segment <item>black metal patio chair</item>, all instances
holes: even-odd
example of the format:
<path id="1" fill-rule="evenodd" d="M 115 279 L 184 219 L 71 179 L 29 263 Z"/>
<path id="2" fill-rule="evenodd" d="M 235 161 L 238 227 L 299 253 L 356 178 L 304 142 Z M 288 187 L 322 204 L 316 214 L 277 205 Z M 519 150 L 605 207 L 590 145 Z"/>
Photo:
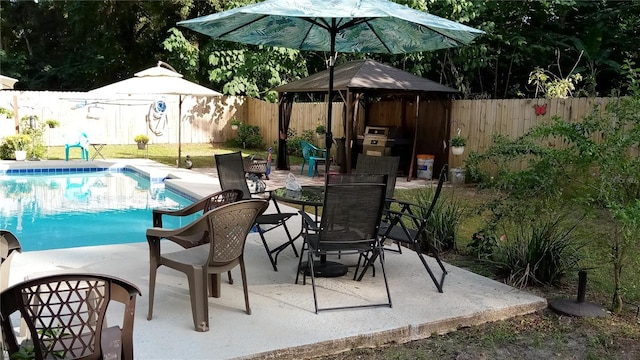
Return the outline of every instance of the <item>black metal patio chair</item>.
<path id="1" fill-rule="evenodd" d="M 303 273 L 303 284 L 306 284 L 306 276 L 311 276 L 314 300 L 315 312 L 330 310 L 366 307 L 392 306 L 391 299 L 384 266 L 383 248 L 377 236 L 386 196 L 387 175 L 357 174 L 327 174 L 326 178 L 322 216 L 319 223 L 305 212 L 301 211 L 304 221 L 304 231 L 303 235 L 305 240 L 302 249 L 298 267 L 297 284 L 299 274 Z M 379 259 L 383 275 L 387 298 L 387 302 L 381 303 L 370 303 L 358 305 L 326 307 L 322 308 L 318 306 L 318 298 L 316 290 L 316 267 L 321 266 L 327 255 L 341 256 L 351 254 L 367 254 L 373 254 L 370 259 Z M 302 263 L 302 253 L 307 250 L 307 264 Z M 317 258 L 321 259 L 316 266 Z"/>
<path id="2" fill-rule="evenodd" d="M 428 208 L 420 205 L 405 201 L 395 200 L 391 202 L 395 206 L 388 206 L 386 210 L 386 221 L 383 221 L 380 228 L 380 241 L 392 240 L 412 248 L 420 259 L 427 272 L 434 283 L 438 291 L 442 294 L 444 280 L 447 272 L 439 256 L 438 250 L 434 247 L 428 237 L 427 229 L 428 221 L 439 198 L 446 175 L 448 166 L 445 164 L 441 170 L 439 180 L 432 201 Z M 421 244 L 427 244 L 427 250 L 431 252 L 441 271 L 440 279 L 437 278 L 425 259 L 423 252 L 423 248 Z M 365 266 L 361 272 L 359 278 L 362 278 L 368 267 L 370 267 L 376 256 L 375 254 L 365 262 Z"/>
<path id="3" fill-rule="evenodd" d="M 296 257 L 298 256 L 298 252 L 296 248 L 286 222 L 291 217 L 297 215 L 296 213 L 286 213 L 280 212 L 277 204 L 274 200 L 277 212 L 267 213 L 259 215 L 256 220 L 256 228 L 260 236 L 274 271 L 277 271 L 277 257 L 287 247 L 291 246 Z M 218 176 L 222 190 L 237 189 L 242 191 L 244 195 L 244 199 L 251 199 L 253 194 L 259 194 L 249 190 L 245 173 L 244 161 L 240 152 L 236 152 L 225 154 L 216 154 L 215 159 Z M 265 234 L 281 226 L 284 228 L 288 240 L 275 248 L 270 248 L 266 238 Z M 271 193 L 267 191 L 262 193 L 267 195 L 269 201 L 271 199 Z"/>

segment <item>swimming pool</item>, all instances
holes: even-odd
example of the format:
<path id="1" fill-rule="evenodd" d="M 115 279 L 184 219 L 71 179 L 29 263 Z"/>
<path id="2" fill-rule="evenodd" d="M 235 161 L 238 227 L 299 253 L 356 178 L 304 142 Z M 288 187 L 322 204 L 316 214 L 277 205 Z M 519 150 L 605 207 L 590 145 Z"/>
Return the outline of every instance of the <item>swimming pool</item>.
<path id="1" fill-rule="evenodd" d="M 32 172 L 25 175 L 0 175 L 0 228 L 8 229 L 18 237 L 24 251 L 30 251 L 113 244 L 120 244 L 146 241 L 145 232 L 152 224 L 151 209 L 156 208 L 181 208 L 194 201 L 164 187 L 164 178 L 150 178 L 129 168 L 115 170 L 103 171 L 53 171 L 34 176 Z M 194 220 L 198 215 L 181 218 L 165 217 L 164 226 L 168 228 L 183 226 Z"/>

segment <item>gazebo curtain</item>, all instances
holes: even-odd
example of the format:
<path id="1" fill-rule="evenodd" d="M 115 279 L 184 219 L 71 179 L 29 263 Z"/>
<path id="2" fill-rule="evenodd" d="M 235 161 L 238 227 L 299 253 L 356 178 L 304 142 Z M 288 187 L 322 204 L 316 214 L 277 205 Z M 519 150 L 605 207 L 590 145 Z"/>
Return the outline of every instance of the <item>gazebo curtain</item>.
<path id="1" fill-rule="evenodd" d="M 288 161 L 287 150 L 287 135 L 290 123 L 294 98 L 295 93 L 281 93 L 279 99 L 279 104 L 278 127 L 279 131 L 277 157 L 277 170 L 288 170 L 290 169 Z"/>

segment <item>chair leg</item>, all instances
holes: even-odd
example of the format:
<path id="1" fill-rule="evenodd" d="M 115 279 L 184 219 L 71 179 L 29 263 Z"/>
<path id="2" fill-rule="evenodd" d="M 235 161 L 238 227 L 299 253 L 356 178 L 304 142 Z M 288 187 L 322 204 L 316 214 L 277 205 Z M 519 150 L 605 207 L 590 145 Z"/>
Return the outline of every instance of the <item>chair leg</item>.
<path id="1" fill-rule="evenodd" d="M 392 306 L 390 291 L 387 278 L 384 264 L 385 262 L 383 250 L 382 248 L 379 248 L 374 256 L 374 258 L 377 254 L 379 256 L 376 256 L 380 258 L 380 263 L 383 275 L 385 285 L 386 293 L 387 291 L 388 305 L 390 309 Z"/>
<path id="2" fill-rule="evenodd" d="M 318 314 L 319 309 L 318 308 L 318 304 L 316 290 L 315 285 L 314 264 L 313 255 L 311 251 L 308 251 L 308 262 L 309 270 L 312 282 L 312 288 L 314 300 L 315 313 Z"/>
<path id="3" fill-rule="evenodd" d="M 313 172 L 315 169 L 317 165 L 315 159 L 311 158 L 310 160 L 309 158 L 308 173 L 308 177 L 313 177 Z"/>
<path id="4" fill-rule="evenodd" d="M 195 330 L 199 332 L 204 332 L 209 331 L 208 310 L 208 306 L 207 285 L 204 279 L 208 277 L 204 272 L 204 269 L 200 268 L 186 274 L 188 279 L 190 293 L 190 297 L 192 310 L 192 314 Z"/>
<path id="5" fill-rule="evenodd" d="M 369 255 L 369 253 L 361 253 L 358 260 L 354 274 L 353 280 L 361 281 L 364 275 L 370 266 L 372 269 L 372 276 L 375 277 L 375 269 L 374 262 L 377 256 L 377 255 L 373 254 Z M 358 273 L 360 266 L 361 259 L 363 264 L 362 270 L 358 278 Z"/>
<path id="6" fill-rule="evenodd" d="M 242 254 L 239 259 L 241 271 L 241 275 L 243 283 L 244 296 L 245 300 L 246 313 L 251 316 L 251 309 L 249 304 L 248 287 L 246 275 L 246 273 L 245 264 L 244 259 Z"/>
<path id="7" fill-rule="evenodd" d="M 153 313 L 154 295 L 155 291 L 156 279 L 157 270 L 159 266 L 157 259 L 157 255 L 158 257 L 160 252 L 158 242 L 150 243 L 150 254 L 151 252 L 150 261 L 150 265 L 149 288 L 149 302 L 147 320 L 151 320 Z"/>
<path id="8" fill-rule="evenodd" d="M 305 250 L 305 246 L 306 242 L 303 242 L 300 253 L 295 282 L 295 284 L 298 284 L 300 272 L 305 270 L 305 273 L 303 273 L 303 285 L 306 285 L 306 269 L 302 269 L 302 263 L 303 255 Z M 308 263 L 307 266 L 309 266 Z"/>
<path id="9" fill-rule="evenodd" d="M 255 224 L 266 251 L 270 261 L 274 270 L 274 271 L 278 271 L 277 266 L 277 259 L 279 254 L 289 246 L 291 246 L 293 250 L 295 256 L 298 257 L 299 255 L 294 243 L 290 232 L 286 223 L 286 221 L 282 221 L 281 224 L 270 224 L 274 226 L 270 229 L 264 230 L 259 224 Z M 287 237 L 288 241 L 284 243 L 273 249 L 269 247 L 266 239 L 265 234 L 280 225 L 283 226 Z"/>
<path id="10" fill-rule="evenodd" d="M 306 161 L 303 157 L 303 163 L 302 163 L 300 175 L 303 175 L 304 171 L 304 169 Z"/>
<path id="11" fill-rule="evenodd" d="M 425 259 L 422 253 L 421 248 L 418 244 L 414 244 L 414 249 L 435 285 L 439 293 L 443 293 L 443 285 L 444 279 L 447 274 L 447 272 L 444 267 L 435 249 L 431 249 L 437 262 L 443 273 L 440 281 L 437 280 L 433 272 L 430 268 Z"/>
<path id="12" fill-rule="evenodd" d="M 264 235 L 264 231 L 262 229 L 258 224 L 256 227 L 264 246 L 274 271 L 278 271 L 277 267 L 277 263 L 272 254 L 272 252 L 267 243 Z"/>
<path id="13" fill-rule="evenodd" d="M 148 311 L 147 320 L 151 320 L 152 318 L 153 312 L 154 296 L 156 280 L 157 266 L 152 263 L 150 266 L 149 290 L 149 300 Z"/>

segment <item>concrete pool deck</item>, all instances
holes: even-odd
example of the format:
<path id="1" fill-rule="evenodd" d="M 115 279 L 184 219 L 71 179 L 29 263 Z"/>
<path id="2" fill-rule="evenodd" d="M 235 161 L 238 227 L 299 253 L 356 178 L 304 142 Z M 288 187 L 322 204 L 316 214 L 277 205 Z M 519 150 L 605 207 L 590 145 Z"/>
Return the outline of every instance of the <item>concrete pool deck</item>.
<path id="1" fill-rule="evenodd" d="M 143 295 L 137 301 L 134 334 L 135 359 L 297 359 L 336 353 L 355 347 L 364 347 L 415 340 L 469 326 L 529 313 L 547 306 L 545 299 L 447 264 L 448 273 L 444 285 L 444 293 L 438 293 L 415 254 L 410 251 L 386 254 L 386 266 L 393 304 L 392 308 L 370 308 L 314 313 L 311 285 L 294 284 L 298 260 L 289 248 L 278 257 L 278 272 L 273 271 L 258 235 L 253 233 L 248 236 L 245 257 L 252 315 L 245 314 L 239 268 L 233 270 L 235 284 L 222 283 L 222 297 L 209 299 L 211 330 L 202 334 L 193 329 L 186 276 L 163 266 L 158 271 L 153 320 L 146 321 L 148 302 L 148 248 L 143 233 L 138 243 L 19 253 L 12 263 L 10 284 L 38 273 L 58 270 L 107 273 L 131 281 L 139 287 Z M 119 161 L 82 161 L 0 162 L 0 170 L 17 166 L 31 167 L 90 166 L 114 166 L 131 165 L 144 172 L 168 172 L 172 178 L 167 180 L 168 184 L 200 196 L 216 191 L 219 185 L 212 169 L 194 171 L 167 167 L 148 160 Z M 355 283 L 348 277 L 319 280 L 319 301 L 324 304 L 376 301 L 385 294 L 381 276 L 371 277 L 370 273 L 360 282 Z M 282 186 L 277 183 L 285 174 L 274 174 L 267 183 L 269 188 Z M 284 234 L 275 230 L 267 235 L 275 244 Z M 300 230 L 299 216 L 289 222 L 294 231 Z M 295 174 L 301 180 L 314 183 L 321 180 Z M 429 181 L 413 181 L 409 186 L 427 186 Z M 163 243 L 164 252 L 178 247 Z M 340 262 L 356 262 L 351 258 L 343 257 Z"/>

